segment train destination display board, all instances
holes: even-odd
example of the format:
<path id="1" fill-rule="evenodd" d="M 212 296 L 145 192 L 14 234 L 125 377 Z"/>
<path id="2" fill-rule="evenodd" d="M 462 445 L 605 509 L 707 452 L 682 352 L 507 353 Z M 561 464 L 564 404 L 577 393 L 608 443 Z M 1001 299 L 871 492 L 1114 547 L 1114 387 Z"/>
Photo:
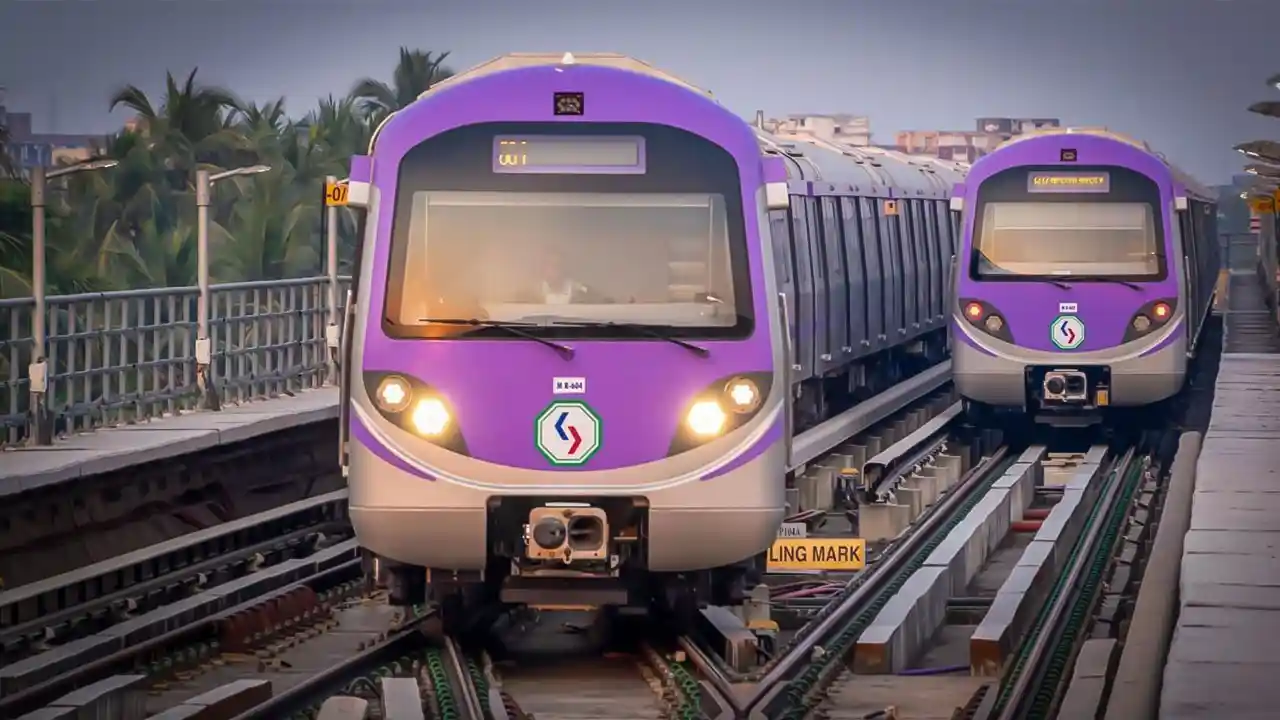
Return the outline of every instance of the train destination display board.
<path id="1" fill-rule="evenodd" d="M 1032 193 L 1108 193 L 1110 189 L 1110 174 L 1105 172 L 1031 172 L 1028 176 L 1027 192 Z"/>
<path id="2" fill-rule="evenodd" d="M 512 174 L 643 174 L 645 169 L 644 139 L 640 137 L 602 136 L 497 136 L 493 141 L 493 169 L 495 173 Z"/>
<path id="3" fill-rule="evenodd" d="M 767 554 L 766 571 L 772 573 L 804 571 L 858 571 L 865 567 L 866 540 L 859 538 L 780 538 L 773 543 Z"/>

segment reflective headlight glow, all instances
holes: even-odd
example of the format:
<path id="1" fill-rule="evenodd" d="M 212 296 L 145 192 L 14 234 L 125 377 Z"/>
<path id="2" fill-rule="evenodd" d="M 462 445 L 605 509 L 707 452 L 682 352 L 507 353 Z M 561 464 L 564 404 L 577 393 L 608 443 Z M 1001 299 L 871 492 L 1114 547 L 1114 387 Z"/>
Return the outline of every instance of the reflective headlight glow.
<path id="1" fill-rule="evenodd" d="M 375 397 L 375 401 L 384 411 L 396 413 L 404 411 L 409 405 L 411 397 L 411 390 L 407 381 L 400 377 L 392 375 L 383 379 L 379 385 Z"/>
<path id="2" fill-rule="evenodd" d="M 443 433 L 450 423 L 450 414 L 442 402 L 436 398 L 426 398 L 417 403 L 410 418 L 414 429 L 419 434 L 425 437 L 434 437 Z"/>
<path id="3" fill-rule="evenodd" d="M 691 431 L 695 434 L 702 437 L 709 437 L 719 434 L 725 426 L 728 417 L 718 402 L 710 400 L 695 402 L 690 409 L 686 419 L 686 423 Z"/>
<path id="4" fill-rule="evenodd" d="M 750 412 L 758 406 L 761 400 L 760 392 L 756 384 L 748 378 L 737 378 L 726 384 L 726 393 L 730 401 L 730 409 L 735 412 L 740 413 Z"/>

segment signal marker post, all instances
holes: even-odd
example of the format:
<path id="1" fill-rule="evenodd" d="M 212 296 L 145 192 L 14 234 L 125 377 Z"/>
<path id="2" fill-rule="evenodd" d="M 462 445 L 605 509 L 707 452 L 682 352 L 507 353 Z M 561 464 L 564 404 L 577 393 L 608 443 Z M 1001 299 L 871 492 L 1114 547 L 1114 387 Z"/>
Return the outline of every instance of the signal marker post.
<path id="1" fill-rule="evenodd" d="M 861 538 L 780 538 L 774 542 L 767 555 L 766 572 L 779 573 L 817 571 L 841 571 L 846 572 L 862 570 L 865 566 L 866 540 Z"/>

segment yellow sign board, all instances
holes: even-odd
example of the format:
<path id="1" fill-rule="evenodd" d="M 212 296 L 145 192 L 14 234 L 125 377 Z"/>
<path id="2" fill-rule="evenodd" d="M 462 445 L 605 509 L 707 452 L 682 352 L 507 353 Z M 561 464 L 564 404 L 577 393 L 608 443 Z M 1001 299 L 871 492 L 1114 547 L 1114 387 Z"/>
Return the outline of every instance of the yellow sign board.
<path id="1" fill-rule="evenodd" d="M 325 190 L 325 204 L 328 206 L 346 206 L 348 202 L 349 187 L 347 183 L 343 182 L 337 182 L 333 183 L 326 183 Z"/>
<path id="2" fill-rule="evenodd" d="M 1276 200 L 1269 196 L 1255 196 L 1250 198 L 1250 205 L 1252 210 L 1257 213 L 1274 213 L 1276 206 Z"/>
<path id="3" fill-rule="evenodd" d="M 776 540 L 768 551 L 766 568 L 767 572 L 782 572 L 824 570 L 833 571 L 856 571 L 865 568 L 866 540 L 859 538 L 787 538 Z"/>
<path id="4" fill-rule="evenodd" d="M 898 215 L 898 203 L 894 200 L 886 200 L 883 204 L 883 208 L 885 216 L 894 216 Z"/>

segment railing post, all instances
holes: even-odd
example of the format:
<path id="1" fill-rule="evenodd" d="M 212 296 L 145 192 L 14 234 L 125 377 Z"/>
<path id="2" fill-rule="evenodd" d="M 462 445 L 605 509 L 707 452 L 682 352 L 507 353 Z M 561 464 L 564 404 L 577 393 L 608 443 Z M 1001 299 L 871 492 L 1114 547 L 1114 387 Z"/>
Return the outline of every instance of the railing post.
<path id="1" fill-rule="evenodd" d="M 334 384 L 338 383 L 338 357 L 340 336 L 338 322 L 339 315 L 338 300 L 338 252 L 337 207 L 328 203 L 327 188 L 339 180 L 334 176 L 326 176 L 325 181 L 325 202 L 323 207 L 326 235 L 327 313 L 326 342 L 328 352 L 326 384 Z"/>
<path id="2" fill-rule="evenodd" d="M 196 171 L 195 188 L 197 211 L 197 276 L 198 292 L 197 315 L 197 336 L 195 347 L 197 385 L 201 395 L 201 407 L 205 409 L 220 410 L 220 400 L 214 380 L 211 362 L 212 351 L 209 327 L 210 323 L 209 242 L 208 214 L 211 185 L 209 171 L 201 169 Z"/>
<path id="3" fill-rule="evenodd" d="M 46 176 L 44 166 L 35 166 L 31 172 L 30 201 L 32 213 L 32 287 L 34 304 L 32 322 L 32 360 L 28 369 L 29 393 L 27 445 L 52 445 L 53 425 L 47 397 L 49 376 L 46 355 L 47 336 L 46 331 L 47 308 L 46 303 L 46 238 L 45 215 Z"/>

